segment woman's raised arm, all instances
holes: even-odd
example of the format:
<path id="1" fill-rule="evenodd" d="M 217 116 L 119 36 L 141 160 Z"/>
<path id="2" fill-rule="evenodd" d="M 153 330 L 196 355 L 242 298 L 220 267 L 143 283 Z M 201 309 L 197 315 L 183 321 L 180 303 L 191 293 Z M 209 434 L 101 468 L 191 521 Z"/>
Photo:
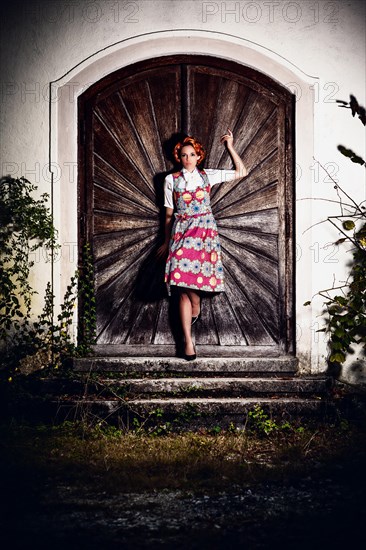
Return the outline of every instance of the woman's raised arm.
<path id="1" fill-rule="evenodd" d="M 232 131 L 228 127 L 227 133 L 223 135 L 220 140 L 222 144 L 226 142 L 227 148 L 235 166 L 235 179 L 244 178 L 248 173 L 248 172 L 242 160 L 236 151 L 233 144 L 234 139 Z"/>

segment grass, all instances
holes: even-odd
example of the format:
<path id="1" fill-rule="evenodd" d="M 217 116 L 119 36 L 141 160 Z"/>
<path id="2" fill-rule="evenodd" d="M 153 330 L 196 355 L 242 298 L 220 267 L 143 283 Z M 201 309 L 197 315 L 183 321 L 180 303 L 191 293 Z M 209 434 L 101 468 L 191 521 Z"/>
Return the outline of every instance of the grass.
<path id="1" fill-rule="evenodd" d="M 1 400 L 7 420 L 0 424 L 0 490 L 5 508 L 0 521 L 0 532 L 7 548 L 25 548 L 31 539 L 38 549 L 89 548 L 191 548 L 192 539 L 198 543 L 193 548 L 278 548 L 273 541 L 278 539 L 281 548 L 323 548 L 330 544 L 334 549 L 350 545 L 350 534 L 358 532 L 364 510 L 364 466 L 366 462 L 366 428 L 360 420 L 365 418 L 364 411 L 352 421 L 347 408 L 337 409 L 339 415 L 321 421 L 269 416 L 258 404 L 244 416 L 239 427 L 232 424 L 225 430 L 216 425 L 193 432 L 179 431 L 196 413 L 191 408 L 170 420 L 158 408 L 145 419 L 132 416 L 125 426 L 121 419 L 113 425 L 97 417 L 81 404 L 72 421 L 60 422 L 60 417 L 54 416 L 54 424 L 40 424 L 31 413 L 27 391 L 21 392 L 14 384 L 13 399 Z M 14 408 L 4 406 L 8 401 L 15 404 Z M 283 540 L 288 540 L 290 545 L 284 547 Z"/>
<path id="2" fill-rule="evenodd" d="M 51 478 L 53 483 L 62 482 L 80 486 L 91 483 L 96 491 L 123 492 L 168 489 L 197 490 L 215 490 L 233 485 L 247 486 L 267 481 L 286 481 L 316 471 L 322 476 L 325 469 L 330 469 L 341 462 L 346 463 L 350 456 L 366 458 L 366 445 L 365 430 L 344 421 L 333 425 L 293 427 L 289 425 L 266 433 L 255 425 L 250 429 L 238 432 L 230 431 L 215 433 L 188 433 L 157 435 L 121 431 L 112 426 L 101 424 L 88 425 L 84 422 L 66 422 L 57 426 L 46 425 L 28 426 L 11 423 L 0 427 L 1 455 L 0 464 L 3 480 L 8 488 L 24 483 L 34 489 Z"/>

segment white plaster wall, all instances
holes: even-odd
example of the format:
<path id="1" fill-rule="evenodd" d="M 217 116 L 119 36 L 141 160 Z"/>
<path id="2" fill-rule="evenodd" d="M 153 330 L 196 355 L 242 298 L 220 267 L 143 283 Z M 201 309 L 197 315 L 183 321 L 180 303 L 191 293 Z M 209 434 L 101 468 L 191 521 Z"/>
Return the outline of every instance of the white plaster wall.
<path id="1" fill-rule="evenodd" d="M 53 164 L 55 221 L 60 230 L 61 256 L 55 267 L 55 292 L 60 300 L 76 264 L 76 97 L 91 83 L 112 71 L 138 60 L 171 53 L 203 53 L 235 60 L 267 73 L 297 94 L 296 154 L 297 162 L 296 194 L 297 347 L 302 369 L 317 372 L 325 369 L 326 346 L 321 333 L 314 332 L 324 324 L 321 315 L 322 300 L 315 297 L 310 308 L 301 305 L 323 288 L 345 278 L 346 247 L 325 246 L 340 237 L 328 222 L 309 228 L 329 215 L 339 213 L 338 205 L 313 198 L 336 199 L 333 183 L 317 165 L 314 158 L 327 166 L 346 190 L 358 200 L 364 199 L 366 187 L 364 171 L 340 155 L 335 147 L 342 143 L 365 156 L 364 128 L 349 112 L 336 106 L 335 99 L 347 100 L 352 92 L 364 106 L 366 97 L 365 82 L 365 10 L 362 0 L 308 1 L 205 2 L 189 0 L 141 0 L 130 2 L 116 0 L 84 1 L 53 0 L 48 2 L 30 0 L 15 2 L 3 12 L 2 25 L 1 172 L 26 177 L 38 185 L 40 192 L 50 191 L 49 159 Z M 33 282 L 41 294 L 35 308 L 40 308 L 44 288 L 50 277 L 50 266 L 38 257 Z"/>

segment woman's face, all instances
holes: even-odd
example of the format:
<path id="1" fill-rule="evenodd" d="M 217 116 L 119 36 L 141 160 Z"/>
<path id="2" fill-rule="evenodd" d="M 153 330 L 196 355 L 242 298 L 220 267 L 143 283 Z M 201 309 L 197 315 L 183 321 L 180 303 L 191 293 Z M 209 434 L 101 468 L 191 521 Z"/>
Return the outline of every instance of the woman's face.
<path id="1" fill-rule="evenodd" d="M 200 158 L 197 154 L 193 146 L 189 145 L 185 145 L 187 146 L 182 147 L 180 157 L 183 167 L 184 168 L 190 172 L 191 172 L 195 169 L 198 162 L 199 162 Z"/>

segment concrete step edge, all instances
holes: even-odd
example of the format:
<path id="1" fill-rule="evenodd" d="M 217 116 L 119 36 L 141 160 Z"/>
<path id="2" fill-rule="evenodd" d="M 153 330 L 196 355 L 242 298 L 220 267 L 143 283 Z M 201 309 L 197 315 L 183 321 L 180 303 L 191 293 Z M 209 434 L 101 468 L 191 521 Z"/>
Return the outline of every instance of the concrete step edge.
<path id="1" fill-rule="evenodd" d="M 54 403 L 58 416 L 73 414 L 82 415 L 91 414 L 95 417 L 105 418 L 109 420 L 131 418 L 137 416 L 141 418 L 151 417 L 154 422 L 161 422 L 165 418 L 176 418 L 182 416 L 183 422 L 194 423 L 198 418 L 202 425 L 211 418 L 220 419 L 231 417 L 235 420 L 243 420 L 247 414 L 257 406 L 269 413 L 284 415 L 288 417 L 300 415 L 310 415 L 319 414 L 333 415 L 336 410 L 335 404 L 319 398 L 294 398 L 282 397 L 273 399 L 258 397 L 245 398 L 175 398 L 161 399 L 101 400 L 56 401 Z"/>
<path id="2" fill-rule="evenodd" d="M 317 382 L 322 383 L 330 379 L 330 377 L 317 377 L 311 378 L 307 377 L 281 376 L 273 377 L 275 376 L 268 377 L 260 376 L 256 377 L 250 376 L 241 378 L 230 376 L 222 376 L 218 377 L 212 376 L 202 377 L 162 377 L 152 378 L 148 377 L 142 378 L 124 378 L 120 379 L 106 378 L 100 378 L 99 381 L 106 384 L 119 384 L 123 385 L 129 383 L 141 384 L 150 382 L 153 383 L 178 383 L 187 384 L 196 382 L 200 384 L 209 383 L 218 383 L 216 384 L 231 382 L 244 384 L 249 383 L 259 383 L 263 382 L 274 383 L 300 384 L 315 383 Z"/>
<path id="3" fill-rule="evenodd" d="M 256 396 L 258 397 L 183 397 L 150 398 L 146 399 L 140 398 L 122 399 L 124 398 L 104 399 L 97 398 L 93 399 L 86 397 L 73 400 L 69 396 L 66 400 L 62 396 L 57 399 L 51 400 L 60 404 L 63 403 L 67 404 L 73 402 L 82 405 L 89 405 L 96 404 L 119 408 L 124 405 L 130 407 L 136 405 L 144 405 L 150 407 L 160 405 L 220 405 L 241 405 L 254 404 L 259 402 L 268 404 L 277 403 L 287 404 L 292 403 L 317 403 L 324 402 L 324 399 L 320 397 L 301 397 L 283 396 L 273 398 Z"/>
<path id="4" fill-rule="evenodd" d="M 235 391 L 246 391 L 266 393 L 286 392 L 293 393 L 325 392 L 330 388 L 330 384 L 327 379 L 319 380 L 283 379 L 277 378 L 272 379 L 258 378 L 198 378 L 136 379 L 128 379 L 116 381 L 111 380 L 101 381 L 101 387 L 124 389 L 130 393 L 135 393 L 139 392 L 148 394 L 156 392 L 184 392 L 191 391 L 200 392 L 219 391 L 223 393 Z"/>
<path id="5" fill-rule="evenodd" d="M 198 358 L 191 362 L 178 358 L 124 357 L 100 357 L 78 358 L 73 360 L 73 368 L 75 372 L 101 372 L 105 371 L 114 372 L 122 371 L 141 372 L 175 372 L 219 372 L 223 371 L 230 372 L 240 371 L 267 372 L 286 372 L 293 373 L 297 371 L 298 362 L 296 358 L 284 356 L 277 358 Z"/>
<path id="6" fill-rule="evenodd" d="M 332 380 L 328 378 L 271 377 L 252 377 L 248 378 L 228 377 L 214 377 L 200 378 L 194 377 L 177 378 L 170 377 L 166 378 L 144 378 L 102 379 L 82 381 L 68 380 L 49 380 L 39 381 L 37 386 L 39 392 L 74 394 L 88 393 L 89 395 L 98 393 L 111 394 L 122 391 L 131 398 L 135 395 L 169 395 L 169 394 L 186 396 L 196 394 L 227 394 L 227 398 L 235 394 L 244 397 L 246 393 L 264 395 L 281 393 L 294 394 L 323 394 L 329 392 L 332 386 Z"/>
<path id="7" fill-rule="evenodd" d="M 108 355 L 102 356 L 92 355 L 94 356 L 72 358 L 74 363 L 91 362 L 95 360 L 102 360 L 126 362 L 141 362 L 141 361 L 154 363 L 155 362 L 165 362 L 169 363 L 174 362 L 181 362 L 187 364 L 187 362 L 184 358 L 176 357 L 167 357 L 135 356 L 128 356 Z M 269 357 L 254 356 L 248 357 L 243 356 L 241 357 L 196 357 L 195 362 L 211 361 L 212 362 L 254 362 L 258 361 L 265 362 L 277 362 L 288 361 L 296 363 L 299 361 L 296 357 L 288 355 L 281 355 L 283 356 Z"/>

